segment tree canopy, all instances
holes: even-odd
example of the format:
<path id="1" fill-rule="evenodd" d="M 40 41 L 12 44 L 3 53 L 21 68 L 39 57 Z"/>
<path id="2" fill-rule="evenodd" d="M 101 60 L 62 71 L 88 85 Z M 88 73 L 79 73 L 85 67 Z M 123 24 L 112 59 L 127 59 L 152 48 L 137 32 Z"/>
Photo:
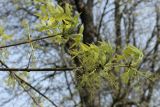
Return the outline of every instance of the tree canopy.
<path id="1" fill-rule="evenodd" d="M 0 14 L 2 24 L 0 27 L 0 50 L 1 48 L 0 61 L 1 66 L 0 69 L 2 75 L 1 78 L 4 78 L 1 90 L 2 90 L 7 94 L 1 93 L 6 98 L 1 101 L 0 106 L 11 106 L 15 103 L 18 103 L 17 106 L 36 107 L 114 107 L 154 107 L 158 107 L 158 103 L 153 104 L 154 100 L 154 95 L 157 99 L 155 88 L 159 89 L 158 85 L 159 81 L 159 37 L 160 33 L 159 29 L 160 17 L 159 1 L 135 0 L 26 0 L 8 0 L 0 2 L 3 11 Z M 141 20 L 145 20 L 143 15 L 148 14 L 141 8 L 151 9 L 155 14 L 145 22 Z M 150 22 L 153 20 L 155 24 L 151 24 L 147 25 L 148 21 Z"/>

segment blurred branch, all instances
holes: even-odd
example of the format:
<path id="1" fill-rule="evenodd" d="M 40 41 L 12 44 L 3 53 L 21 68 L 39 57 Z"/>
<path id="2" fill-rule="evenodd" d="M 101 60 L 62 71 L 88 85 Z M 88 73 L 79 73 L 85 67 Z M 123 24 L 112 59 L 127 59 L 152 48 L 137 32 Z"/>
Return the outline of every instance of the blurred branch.
<path id="1" fill-rule="evenodd" d="M 28 86 L 36 92 L 47 100 L 53 105 L 56 107 L 58 107 L 52 100 L 38 90 L 30 84 L 24 80 L 14 73 L 13 73 L 15 77 L 15 79 L 17 79 L 21 81 L 19 82 L 26 84 Z"/>
<path id="2" fill-rule="evenodd" d="M 100 20 L 98 28 L 98 35 L 99 39 L 100 39 L 99 35 L 100 37 L 100 32 L 102 25 L 103 20 L 105 15 L 105 11 L 107 7 L 108 1 L 109 0 L 106 0 L 105 5 L 103 9 L 103 10 Z"/>
<path id="3" fill-rule="evenodd" d="M 36 92 L 50 102 L 53 106 L 58 107 L 52 100 L 42 93 L 29 83 L 27 82 L 16 74 L 17 73 L 12 72 L 12 70 L 8 70 L 10 74 L 10 76 L 14 77 L 17 82 L 22 84 L 23 82 L 25 84 Z M 5 69 L 9 69 L 9 68 L 4 62 L 0 60 L 0 63 L 5 67 L 7 68 Z"/>
<path id="4" fill-rule="evenodd" d="M 22 10 L 26 12 L 28 14 L 32 16 L 33 16 L 38 19 L 38 16 L 31 12 L 31 10 L 26 9 L 28 8 L 21 7 L 19 8 L 18 9 L 18 10 Z"/>

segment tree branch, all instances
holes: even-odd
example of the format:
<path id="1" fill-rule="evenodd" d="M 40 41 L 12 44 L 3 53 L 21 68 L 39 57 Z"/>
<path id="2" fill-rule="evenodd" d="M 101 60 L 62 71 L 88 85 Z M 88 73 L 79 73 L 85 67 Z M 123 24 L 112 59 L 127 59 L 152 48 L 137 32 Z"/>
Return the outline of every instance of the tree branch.
<path id="1" fill-rule="evenodd" d="M 44 94 L 42 93 L 37 89 L 29 83 L 20 77 L 15 73 L 10 70 L 9 70 L 10 76 L 13 76 L 17 82 L 23 83 L 30 87 L 30 88 L 36 92 L 50 102 L 54 107 L 58 107 L 53 101 Z M 7 69 L 9 69 L 9 68 L 4 62 L 0 60 L 0 63 Z"/>
<path id="2" fill-rule="evenodd" d="M 98 36 L 99 40 L 100 38 L 99 35 L 100 37 L 100 32 L 102 25 L 103 20 L 105 15 L 105 11 L 107 7 L 108 1 L 110 0 L 106 0 L 105 5 L 103 9 L 103 10 L 100 20 L 98 28 Z"/>
<path id="3" fill-rule="evenodd" d="M 6 45 L 2 46 L 0 46 L 0 49 L 6 48 L 10 47 L 17 46 L 30 43 L 42 40 L 49 38 L 50 38 L 54 37 L 58 35 L 62 35 L 64 33 L 59 33 L 57 34 L 43 37 L 30 40 L 28 40 L 21 42 L 13 44 Z"/>
<path id="4" fill-rule="evenodd" d="M 32 71 L 70 71 L 76 69 L 76 68 L 71 67 L 69 68 L 0 68 L 0 71 L 13 71 L 11 72 L 16 71 L 29 71 L 27 72 Z"/>

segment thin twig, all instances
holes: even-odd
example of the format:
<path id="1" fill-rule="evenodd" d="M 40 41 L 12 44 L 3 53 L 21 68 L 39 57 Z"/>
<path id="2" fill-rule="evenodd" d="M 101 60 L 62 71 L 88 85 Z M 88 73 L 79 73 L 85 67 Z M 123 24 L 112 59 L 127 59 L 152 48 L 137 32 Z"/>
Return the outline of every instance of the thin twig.
<path id="1" fill-rule="evenodd" d="M 105 15 L 105 11 L 107 7 L 108 1 L 109 0 L 106 0 L 105 5 L 103 9 L 103 10 L 100 20 L 98 28 L 98 38 L 100 36 L 100 32 L 102 25 L 103 20 Z"/>
<path id="2" fill-rule="evenodd" d="M 43 97 L 50 102 L 53 106 L 58 107 L 52 100 L 38 90 L 29 83 L 24 80 L 21 78 L 15 73 L 10 70 L 9 72 L 11 77 L 12 75 L 18 83 L 19 82 L 20 82 L 25 84 L 31 88 L 33 90 Z M 0 63 L 5 67 L 9 69 L 9 68 L 4 62 L 0 60 Z"/>
<path id="3" fill-rule="evenodd" d="M 17 46 L 30 43 L 42 40 L 49 38 L 50 38 L 54 37 L 58 35 L 62 35 L 64 33 L 59 33 L 57 34 L 43 37 L 30 40 L 28 40 L 21 42 L 7 45 L 1 46 L 0 45 L 0 49 L 6 48 L 10 47 Z"/>
<path id="4" fill-rule="evenodd" d="M 29 71 L 27 72 L 32 71 L 70 71 L 76 69 L 76 68 L 71 67 L 69 68 L 0 68 L 0 71 L 12 71 L 10 72 L 17 71 Z"/>

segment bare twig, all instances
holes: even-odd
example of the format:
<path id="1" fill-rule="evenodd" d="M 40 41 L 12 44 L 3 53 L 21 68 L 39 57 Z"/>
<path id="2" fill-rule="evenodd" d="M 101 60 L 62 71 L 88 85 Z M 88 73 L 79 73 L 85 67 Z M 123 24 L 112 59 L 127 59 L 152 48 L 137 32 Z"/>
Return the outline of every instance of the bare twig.
<path id="1" fill-rule="evenodd" d="M 105 11 L 107 7 L 108 1 L 109 0 L 106 0 L 105 5 L 103 9 L 103 10 L 100 20 L 98 28 L 98 38 L 100 36 L 100 32 L 102 25 L 103 19 L 105 15 Z"/>
<path id="2" fill-rule="evenodd" d="M 24 80 L 15 73 L 10 70 L 9 70 L 10 76 L 14 77 L 17 82 L 23 83 L 30 87 L 30 88 L 36 92 L 50 102 L 53 106 L 58 107 L 52 100 L 42 93 L 29 83 Z M 5 67 L 7 68 L 5 69 L 9 69 L 9 67 L 2 61 L 0 60 L 0 63 Z"/>
<path id="3" fill-rule="evenodd" d="M 76 68 L 71 67 L 69 68 L 0 68 L 0 71 L 12 71 L 10 72 L 17 71 L 29 71 L 27 72 L 32 71 L 70 71 L 76 69 Z"/>
<path id="4" fill-rule="evenodd" d="M 0 49 L 6 48 L 10 47 L 17 46 L 30 43 L 42 40 L 49 38 L 50 38 L 54 37 L 58 35 L 62 35 L 64 33 L 59 33 L 57 34 L 43 37 L 30 40 L 28 40 L 21 42 L 8 45 L 0 46 Z"/>

